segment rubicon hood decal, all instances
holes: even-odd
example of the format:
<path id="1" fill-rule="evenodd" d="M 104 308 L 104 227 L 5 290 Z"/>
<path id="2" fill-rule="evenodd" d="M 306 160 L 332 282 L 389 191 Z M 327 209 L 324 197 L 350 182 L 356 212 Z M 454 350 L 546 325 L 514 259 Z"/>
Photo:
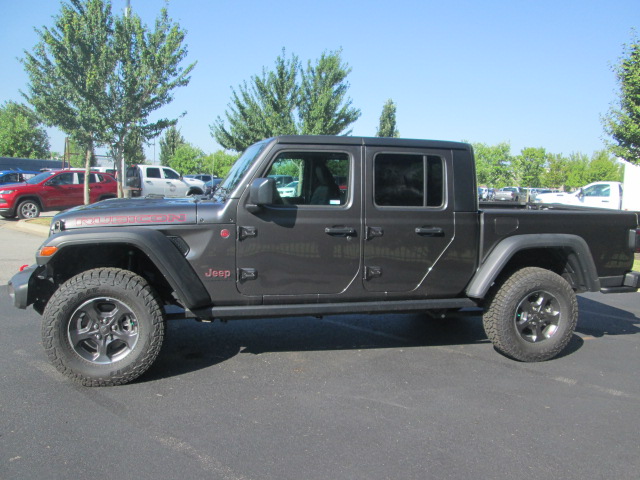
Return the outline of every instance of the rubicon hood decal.
<path id="1" fill-rule="evenodd" d="M 181 214 L 163 214 L 159 213 L 157 214 L 125 215 L 101 216 L 83 216 L 75 218 L 74 225 L 78 227 L 84 226 L 101 225 L 114 225 L 137 224 L 158 224 L 187 223 L 187 215 L 183 213 Z"/>
<path id="2" fill-rule="evenodd" d="M 104 226 L 158 225 L 197 224 L 197 203 L 191 199 L 145 199 L 118 199 L 108 200 L 94 204 L 75 208 L 57 215 L 56 220 L 63 220 L 66 229 L 97 227 Z"/>

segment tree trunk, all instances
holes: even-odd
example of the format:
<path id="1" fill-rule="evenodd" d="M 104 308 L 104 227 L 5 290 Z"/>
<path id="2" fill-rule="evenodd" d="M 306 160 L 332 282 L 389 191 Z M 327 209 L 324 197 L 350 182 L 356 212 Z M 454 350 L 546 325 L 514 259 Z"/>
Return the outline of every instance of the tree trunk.
<path id="1" fill-rule="evenodd" d="M 90 198 L 90 172 L 93 161 L 94 152 L 93 151 L 93 140 L 90 140 L 87 146 L 85 160 L 84 190 L 84 204 L 87 205 L 91 203 Z"/>

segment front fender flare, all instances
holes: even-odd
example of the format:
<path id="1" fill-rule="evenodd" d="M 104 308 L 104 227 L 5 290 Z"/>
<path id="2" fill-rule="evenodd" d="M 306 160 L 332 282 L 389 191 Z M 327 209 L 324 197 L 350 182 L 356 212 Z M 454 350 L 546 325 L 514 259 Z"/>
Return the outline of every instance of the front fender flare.
<path id="1" fill-rule="evenodd" d="M 42 246 L 53 246 L 60 250 L 78 245 L 103 244 L 122 244 L 136 247 L 150 259 L 162 274 L 186 308 L 197 308 L 209 305 L 211 301 L 210 296 L 199 278 L 187 260 L 167 237 L 157 230 L 142 228 L 94 228 L 83 230 L 72 230 L 61 232 L 49 238 Z M 38 251 L 36 259 L 38 265 L 46 265 L 53 257 L 41 256 Z"/>

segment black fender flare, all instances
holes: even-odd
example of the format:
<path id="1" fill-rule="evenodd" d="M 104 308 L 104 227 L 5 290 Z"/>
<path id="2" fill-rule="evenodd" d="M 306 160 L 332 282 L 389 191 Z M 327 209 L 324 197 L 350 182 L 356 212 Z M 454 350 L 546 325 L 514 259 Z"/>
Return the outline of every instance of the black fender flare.
<path id="1" fill-rule="evenodd" d="M 478 269 L 466 289 L 467 296 L 474 298 L 484 298 L 491 286 L 510 260 L 517 252 L 528 249 L 561 248 L 568 252 L 567 260 L 576 274 L 579 282 L 588 291 L 600 291 L 600 283 L 594 261 L 586 241 L 577 235 L 565 234 L 528 234 L 514 236 L 501 240 Z"/>
<path id="2" fill-rule="evenodd" d="M 110 227 L 63 231 L 49 238 L 41 247 L 50 246 L 61 250 L 78 245 L 101 244 L 120 244 L 134 246 L 144 253 L 155 265 L 165 278 L 185 307 L 190 309 L 207 306 L 211 303 L 210 295 L 189 263 L 172 242 L 163 234 L 157 230 L 142 228 L 116 228 Z M 56 256 L 41 256 L 39 251 L 36 257 L 37 265 L 45 265 Z"/>

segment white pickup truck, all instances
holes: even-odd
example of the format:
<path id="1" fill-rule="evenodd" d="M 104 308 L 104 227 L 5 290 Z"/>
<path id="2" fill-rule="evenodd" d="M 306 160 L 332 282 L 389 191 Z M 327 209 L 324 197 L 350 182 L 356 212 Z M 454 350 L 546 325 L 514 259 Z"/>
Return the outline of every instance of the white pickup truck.
<path id="1" fill-rule="evenodd" d="M 535 197 L 534 203 L 549 204 L 558 204 L 591 207 L 617 210 L 640 211 L 640 166 L 625 163 L 624 183 L 608 181 L 595 182 L 580 188 L 575 192 L 571 193 L 564 192 L 539 194 Z"/>
<path id="2" fill-rule="evenodd" d="M 127 168 L 126 173 L 126 188 L 130 193 L 130 197 L 145 197 L 149 195 L 167 197 L 183 197 L 191 195 L 203 195 L 205 190 L 204 182 L 195 178 L 183 177 L 177 172 L 171 168 L 164 166 L 142 165 L 132 165 Z"/>

